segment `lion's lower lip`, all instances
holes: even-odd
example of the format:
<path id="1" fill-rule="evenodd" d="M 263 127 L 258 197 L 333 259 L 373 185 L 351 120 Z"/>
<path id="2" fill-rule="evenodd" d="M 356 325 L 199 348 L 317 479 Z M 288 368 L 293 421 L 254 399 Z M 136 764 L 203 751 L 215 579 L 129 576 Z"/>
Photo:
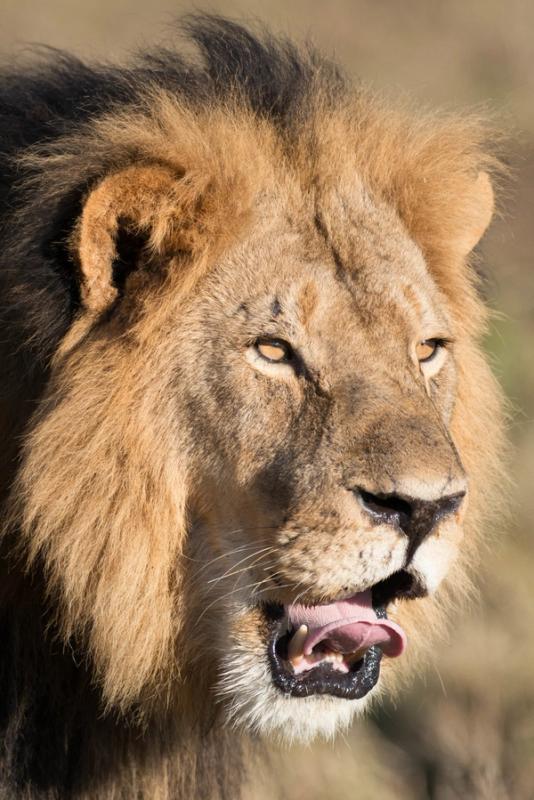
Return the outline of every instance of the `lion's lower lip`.
<path id="1" fill-rule="evenodd" d="M 273 682 L 277 688 L 285 694 L 301 698 L 316 694 L 329 695 L 345 699 L 361 699 L 376 685 L 379 677 L 382 652 L 378 646 L 371 646 L 359 660 L 353 663 L 347 672 L 342 672 L 329 662 L 322 662 L 313 668 L 297 674 L 291 668 L 287 659 L 287 649 L 289 638 L 284 618 L 277 607 L 265 610 L 270 630 L 268 646 L 268 655 Z M 381 609 L 379 614 L 385 617 L 385 611 Z"/>
<path id="2" fill-rule="evenodd" d="M 274 684 L 284 693 L 298 698 L 319 694 L 326 694 L 345 699 L 358 699 L 364 697 L 377 683 L 379 676 L 382 653 L 379 647 L 374 646 L 368 649 L 362 658 L 346 674 L 337 670 L 333 665 L 323 662 L 309 671 L 297 675 L 289 669 L 286 662 L 280 655 L 277 648 L 281 639 L 273 637 L 269 644 L 269 659 Z"/>

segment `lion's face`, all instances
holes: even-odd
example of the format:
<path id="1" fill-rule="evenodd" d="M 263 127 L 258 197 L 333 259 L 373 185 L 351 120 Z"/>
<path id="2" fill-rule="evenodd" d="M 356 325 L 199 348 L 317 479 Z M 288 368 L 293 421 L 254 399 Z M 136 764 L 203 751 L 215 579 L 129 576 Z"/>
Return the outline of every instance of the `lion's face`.
<path id="1" fill-rule="evenodd" d="M 219 665 L 215 691 L 223 696 L 229 715 L 257 728 L 301 738 L 332 731 L 364 705 L 379 679 L 381 651 L 398 656 L 405 645 L 403 630 L 384 619 L 394 600 L 403 599 L 394 619 L 403 624 L 402 605 L 435 590 L 453 562 L 461 537 L 467 487 L 464 472 L 448 430 L 455 397 L 454 326 L 421 254 L 393 213 L 352 197 L 352 214 L 338 220 L 339 231 L 350 248 L 350 263 L 341 268 L 307 208 L 266 212 L 267 222 L 221 260 L 185 321 L 191 346 L 176 378 L 183 388 L 183 409 L 195 454 L 194 481 L 197 504 L 191 511 L 194 522 L 189 554 L 205 565 L 191 591 L 199 592 L 218 633 L 207 645 Z"/>

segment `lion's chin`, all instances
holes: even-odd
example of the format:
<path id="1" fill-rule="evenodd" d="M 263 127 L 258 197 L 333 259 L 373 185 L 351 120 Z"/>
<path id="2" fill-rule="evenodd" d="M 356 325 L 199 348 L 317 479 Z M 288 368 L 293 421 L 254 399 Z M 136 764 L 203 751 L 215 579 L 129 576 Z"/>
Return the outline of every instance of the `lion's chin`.
<path id="1" fill-rule="evenodd" d="M 237 650 L 223 658 L 218 693 L 224 705 L 227 724 L 275 741 L 281 744 L 307 743 L 319 738 L 331 739 L 349 727 L 355 715 L 362 713 L 368 706 L 370 698 L 376 694 L 379 688 L 377 683 L 362 697 L 354 699 L 345 699 L 327 694 L 317 694 L 299 697 L 281 691 L 274 681 L 271 667 L 267 655 Z"/>

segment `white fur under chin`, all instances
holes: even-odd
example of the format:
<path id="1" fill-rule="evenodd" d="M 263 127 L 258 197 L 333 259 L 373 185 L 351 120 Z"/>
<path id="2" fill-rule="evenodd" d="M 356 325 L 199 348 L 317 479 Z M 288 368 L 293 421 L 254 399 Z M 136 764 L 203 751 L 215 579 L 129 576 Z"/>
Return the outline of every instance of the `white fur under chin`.
<path id="1" fill-rule="evenodd" d="M 223 702 L 228 724 L 232 725 L 275 740 L 283 744 L 306 743 L 318 738 L 330 739 L 349 727 L 355 715 L 363 712 L 368 705 L 370 696 L 376 693 L 377 687 L 361 699 L 348 700 L 325 695 L 315 695 L 305 698 L 296 698 L 282 693 L 273 683 L 267 658 L 236 648 L 232 654 L 225 654 L 222 659 L 221 676 L 218 686 L 219 699 Z"/>

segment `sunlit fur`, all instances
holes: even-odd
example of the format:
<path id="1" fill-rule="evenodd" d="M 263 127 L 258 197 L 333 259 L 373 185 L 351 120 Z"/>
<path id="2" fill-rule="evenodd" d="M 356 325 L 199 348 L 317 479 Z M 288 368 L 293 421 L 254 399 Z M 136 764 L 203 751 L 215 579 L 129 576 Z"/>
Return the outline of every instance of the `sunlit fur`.
<path id="1" fill-rule="evenodd" d="M 242 729 L 292 740 L 335 735 L 368 703 L 315 696 L 301 700 L 282 696 L 270 681 L 260 604 L 266 600 L 319 602 L 364 589 L 405 562 L 406 543 L 385 526 L 373 527 L 338 485 L 350 436 L 359 444 L 357 475 L 384 487 L 390 462 L 408 487 L 432 493 L 443 470 L 458 470 L 453 441 L 469 482 L 469 507 L 419 548 L 413 564 L 432 591 L 455 566 L 432 598 L 402 603 L 391 613 L 409 632 L 408 673 L 468 589 L 486 523 L 497 507 L 501 472 L 501 397 L 479 344 L 488 319 L 470 257 L 493 212 L 490 182 L 500 173 L 488 128 L 478 116 L 423 113 L 349 86 L 332 65 L 283 43 L 261 43 L 236 26 L 209 18 L 192 25 L 208 66 L 187 67 L 174 53 L 152 54 L 134 70 L 90 69 L 68 59 L 5 78 L 0 103 L 4 130 L 27 129 L 42 97 L 47 98 L 54 123 L 5 141 L 6 187 L 3 197 L 2 308 L 5 324 L 2 422 L 8 443 L 1 467 L 5 489 L 2 603 L 5 630 L 3 796 L 36 798 L 237 797 Z M 287 453 L 284 447 L 307 391 L 293 374 L 256 373 L 243 353 L 265 321 L 261 304 L 284 291 L 284 312 L 317 370 L 317 412 Z M 437 388 L 427 386 L 397 347 L 412 335 L 407 322 L 425 305 L 454 332 L 454 346 Z M 368 380 L 369 401 L 352 419 L 351 401 L 359 374 Z M 377 694 L 392 688 L 397 664 L 387 664 Z M 293 498 L 283 498 L 282 473 L 295 478 Z M 28 119 L 13 118 L 16 97 L 28 105 Z M 321 418 L 331 426 L 330 445 L 324 444 Z M 266 577 L 266 568 L 283 576 L 281 587 Z M 310 430 L 321 444 L 311 449 Z"/>

